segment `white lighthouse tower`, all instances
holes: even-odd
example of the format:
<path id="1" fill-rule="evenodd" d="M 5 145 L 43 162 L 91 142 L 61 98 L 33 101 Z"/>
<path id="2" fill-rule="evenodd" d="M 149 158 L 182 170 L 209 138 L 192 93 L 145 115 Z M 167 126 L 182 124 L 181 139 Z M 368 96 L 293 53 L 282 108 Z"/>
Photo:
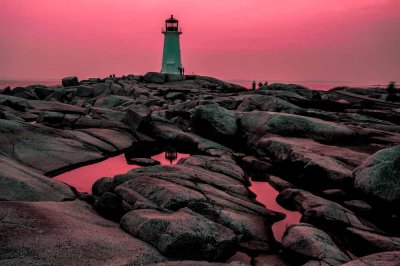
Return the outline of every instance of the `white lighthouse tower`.
<path id="1" fill-rule="evenodd" d="M 178 27 L 178 21 L 172 16 L 164 22 L 166 22 L 165 27 L 162 32 L 164 35 L 164 44 L 163 53 L 162 66 L 161 73 L 174 74 L 178 74 L 183 75 L 183 68 L 181 62 L 181 57 L 179 36 L 183 33 L 181 31 Z"/>

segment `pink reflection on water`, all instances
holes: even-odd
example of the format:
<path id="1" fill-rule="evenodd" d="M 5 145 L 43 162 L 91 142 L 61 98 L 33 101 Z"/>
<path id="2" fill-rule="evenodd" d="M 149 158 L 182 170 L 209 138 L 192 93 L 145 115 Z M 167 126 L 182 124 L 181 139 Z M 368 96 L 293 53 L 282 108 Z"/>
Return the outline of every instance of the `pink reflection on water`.
<path id="1" fill-rule="evenodd" d="M 125 154 L 123 154 L 116 156 L 112 157 L 100 162 L 94 163 L 90 165 L 80 167 L 70 171 L 66 172 L 54 177 L 55 180 L 60 181 L 66 183 L 71 186 L 75 187 L 79 192 L 84 192 L 91 193 L 92 186 L 95 181 L 102 177 L 113 177 L 118 174 L 123 174 L 133 169 L 141 167 L 137 165 L 131 165 L 126 162 Z M 157 160 L 164 165 L 172 164 L 176 164 L 178 160 L 182 158 L 189 157 L 189 154 L 183 154 L 177 153 L 178 157 L 172 161 L 165 158 L 165 152 L 155 155 L 150 158 Z"/>
<path id="2" fill-rule="evenodd" d="M 268 182 L 259 182 L 251 180 L 252 185 L 248 188 L 257 195 L 256 200 L 261 203 L 265 205 L 268 209 L 286 214 L 286 218 L 273 224 L 272 229 L 274 236 L 277 241 L 281 242 L 282 238 L 287 226 L 293 224 L 299 223 L 301 216 L 300 212 L 294 211 L 290 211 L 286 209 L 279 205 L 276 201 L 276 197 L 278 196 L 279 192 L 274 189 Z"/>

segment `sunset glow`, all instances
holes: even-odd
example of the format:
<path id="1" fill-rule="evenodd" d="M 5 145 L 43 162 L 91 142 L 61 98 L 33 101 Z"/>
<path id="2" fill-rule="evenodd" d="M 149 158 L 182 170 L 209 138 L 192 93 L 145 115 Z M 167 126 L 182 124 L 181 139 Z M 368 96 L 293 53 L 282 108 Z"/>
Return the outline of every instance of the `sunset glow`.
<path id="1" fill-rule="evenodd" d="M 141 74 L 147 71 L 160 71 L 161 65 L 163 38 L 161 31 L 165 19 L 172 14 L 179 20 L 183 31 L 181 38 L 182 62 L 188 74 L 192 73 L 215 76 L 225 79 L 277 79 L 289 81 L 296 80 L 316 80 L 370 82 L 400 81 L 400 48 L 400 2 L 396 0 L 288 0 L 284 1 L 264 0 L 231 0 L 205 1 L 183 0 L 167 1 L 145 0 L 133 1 L 89 0 L 85 1 L 69 0 L 2 0 L 0 4 L 0 78 L 58 78 L 69 75 L 77 75 L 82 78 L 93 76 L 121 75 L 130 73 Z"/>

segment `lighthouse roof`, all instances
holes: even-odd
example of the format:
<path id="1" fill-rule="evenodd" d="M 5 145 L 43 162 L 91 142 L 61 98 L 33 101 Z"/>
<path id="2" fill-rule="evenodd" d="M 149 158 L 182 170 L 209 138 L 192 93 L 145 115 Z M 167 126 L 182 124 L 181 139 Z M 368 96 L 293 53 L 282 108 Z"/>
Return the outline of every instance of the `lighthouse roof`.
<path id="1" fill-rule="evenodd" d="M 170 18 L 165 21 L 169 23 L 174 22 L 178 22 L 178 20 L 173 17 L 173 16 L 172 14 Z"/>

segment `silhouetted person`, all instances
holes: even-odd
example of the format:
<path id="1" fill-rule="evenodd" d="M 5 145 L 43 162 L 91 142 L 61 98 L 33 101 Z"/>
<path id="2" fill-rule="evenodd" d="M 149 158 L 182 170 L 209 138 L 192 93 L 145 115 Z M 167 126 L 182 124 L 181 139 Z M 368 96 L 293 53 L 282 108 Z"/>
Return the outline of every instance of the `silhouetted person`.
<path id="1" fill-rule="evenodd" d="M 260 89 L 263 85 L 263 83 L 261 82 L 260 83 L 259 81 L 258 86 Z"/>
<path id="2" fill-rule="evenodd" d="M 386 99 L 386 101 L 393 101 L 391 102 L 399 101 L 399 97 L 396 94 L 396 87 L 395 82 L 390 82 L 387 88 L 387 91 L 388 95 Z"/>
<path id="3" fill-rule="evenodd" d="M 268 82 L 266 81 L 265 80 L 264 86 L 268 86 Z"/>
<path id="4" fill-rule="evenodd" d="M 183 69 L 180 67 L 178 67 L 178 69 L 181 76 L 183 73 Z"/>
<path id="5" fill-rule="evenodd" d="M 182 76 L 184 76 L 185 69 L 183 67 L 182 70 Z"/>
<path id="6" fill-rule="evenodd" d="M 253 80 L 252 83 L 252 90 L 255 90 L 256 88 L 256 81 Z"/>

